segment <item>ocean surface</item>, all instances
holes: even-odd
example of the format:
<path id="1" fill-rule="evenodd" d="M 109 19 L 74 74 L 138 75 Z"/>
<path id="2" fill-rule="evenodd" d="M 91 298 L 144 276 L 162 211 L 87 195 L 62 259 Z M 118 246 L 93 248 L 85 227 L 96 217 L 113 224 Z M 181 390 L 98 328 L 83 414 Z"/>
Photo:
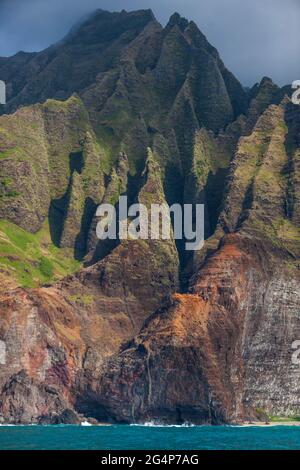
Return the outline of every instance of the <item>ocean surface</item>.
<path id="1" fill-rule="evenodd" d="M 61 425 L 59 426 L 0 426 L 0 450 L 7 450 L 137 450 L 226 450 L 293 449 L 300 449 L 300 426 L 245 427 L 221 426 L 168 427 L 158 426 L 128 426 L 124 425 L 104 426 L 71 426 Z"/>

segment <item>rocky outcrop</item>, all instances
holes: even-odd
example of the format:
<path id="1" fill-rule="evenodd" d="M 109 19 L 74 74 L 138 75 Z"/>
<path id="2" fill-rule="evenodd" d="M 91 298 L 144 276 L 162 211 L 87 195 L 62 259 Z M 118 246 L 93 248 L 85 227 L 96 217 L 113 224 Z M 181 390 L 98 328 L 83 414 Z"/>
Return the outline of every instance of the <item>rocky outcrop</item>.
<path id="1" fill-rule="evenodd" d="M 127 190 L 129 169 L 128 158 L 125 153 L 121 153 L 117 163 L 116 168 L 112 168 L 108 183 L 102 201 L 103 204 L 111 204 L 115 206 L 119 201 L 119 197 L 126 194 Z M 102 258 L 115 247 L 117 242 L 115 242 L 108 240 L 99 240 L 96 233 L 97 224 L 99 220 L 95 213 L 94 214 L 89 229 L 87 243 L 87 249 L 88 253 L 85 259 L 86 263 L 92 263 Z"/>

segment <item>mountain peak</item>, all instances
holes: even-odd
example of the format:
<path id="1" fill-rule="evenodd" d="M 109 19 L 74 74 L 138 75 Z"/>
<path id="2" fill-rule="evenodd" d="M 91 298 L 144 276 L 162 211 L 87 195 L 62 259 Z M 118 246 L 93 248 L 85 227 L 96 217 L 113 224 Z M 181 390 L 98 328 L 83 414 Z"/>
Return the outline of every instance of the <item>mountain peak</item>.
<path id="1" fill-rule="evenodd" d="M 121 17 L 124 21 L 124 18 L 129 17 L 143 18 L 144 20 L 149 21 L 157 21 L 153 12 L 150 8 L 148 9 L 142 9 L 130 11 L 123 9 L 120 11 L 109 11 L 101 9 L 97 9 L 91 16 L 90 14 L 90 19 L 94 19 L 96 17 L 100 18 L 101 16 L 110 17 Z"/>
<path id="2" fill-rule="evenodd" d="M 174 26 L 178 26 L 182 31 L 187 27 L 189 23 L 187 19 L 183 17 L 182 18 L 178 12 L 175 12 L 170 18 L 166 28 L 169 29 L 173 28 Z"/>
<path id="3" fill-rule="evenodd" d="M 148 23 L 156 21 L 155 17 L 151 9 L 138 10 L 129 12 L 124 9 L 119 12 L 112 12 L 100 9 L 98 9 L 91 14 L 84 16 L 76 25 L 72 27 L 68 35 L 64 38 L 64 42 L 73 43 L 78 41 L 81 43 L 94 43 L 104 41 L 108 41 L 128 31 L 134 31 L 137 33 L 142 31 Z"/>
<path id="4" fill-rule="evenodd" d="M 267 85 L 274 85 L 274 84 L 271 78 L 266 76 L 264 76 L 261 81 L 259 85 L 261 87 Z"/>

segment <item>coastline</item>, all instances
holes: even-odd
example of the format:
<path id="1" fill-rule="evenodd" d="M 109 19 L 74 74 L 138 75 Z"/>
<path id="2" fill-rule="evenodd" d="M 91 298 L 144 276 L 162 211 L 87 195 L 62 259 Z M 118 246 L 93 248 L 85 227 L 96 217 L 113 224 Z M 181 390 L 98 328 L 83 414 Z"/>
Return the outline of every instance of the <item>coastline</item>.
<path id="1" fill-rule="evenodd" d="M 280 419 L 277 421 L 273 420 L 268 422 L 266 421 L 246 421 L 226 423 L 215 425 L 205 423 L 196 425 L 192 423 L 174 424 L 167 424 L 150 422 L 140 423 L 128 423 L 127 426 L 134 427 L 161 427 L 170 428 L 174 427 L 178 428 L 207 427 L 213 428 L 224 427 L 232 428 L 243 427 L 266 427 L 290 426 L 295 427 L 300 426 L 300 420 L 290 419 Z M 100 422 L 90 419 L 92 420 L 84 420 L 79 423 L 42 424 L 36 423 L 21 424 L 19 423 L 0 423 L 0 427 L 52 427 L 61 426 L 68 427 L 66 426 L 79 427 L 108 427 L 119 426 L 119 424 Z"/>
<path id="2" fill-rule="evenodd" d="M 246 427 L 268 427 L 287 426 L 300 426 L 300 421 L 296 421 L 294 420 L 288 421 L 281 421 L 261 422 L 262 421 L 255 422 L 246 422 L 237 424 L 237 426 Z"/>

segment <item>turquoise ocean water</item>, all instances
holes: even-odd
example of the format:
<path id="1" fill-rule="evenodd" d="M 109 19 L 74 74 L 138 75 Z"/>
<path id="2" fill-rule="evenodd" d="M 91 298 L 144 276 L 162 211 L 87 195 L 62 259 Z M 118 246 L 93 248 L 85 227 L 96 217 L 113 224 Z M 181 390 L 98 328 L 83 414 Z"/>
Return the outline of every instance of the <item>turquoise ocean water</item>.
<path id="1" fill-rule="evenodd" d="M 135 426 L 117 425 L 107 427 L 97 426 L 62 426 L 0 426 L 0 450 L 125 450 L 223 450 L 282 449 L 300 449 L 300 427 L 294 426 L 255 427 L 204 426 L 186 427 Z"/>

